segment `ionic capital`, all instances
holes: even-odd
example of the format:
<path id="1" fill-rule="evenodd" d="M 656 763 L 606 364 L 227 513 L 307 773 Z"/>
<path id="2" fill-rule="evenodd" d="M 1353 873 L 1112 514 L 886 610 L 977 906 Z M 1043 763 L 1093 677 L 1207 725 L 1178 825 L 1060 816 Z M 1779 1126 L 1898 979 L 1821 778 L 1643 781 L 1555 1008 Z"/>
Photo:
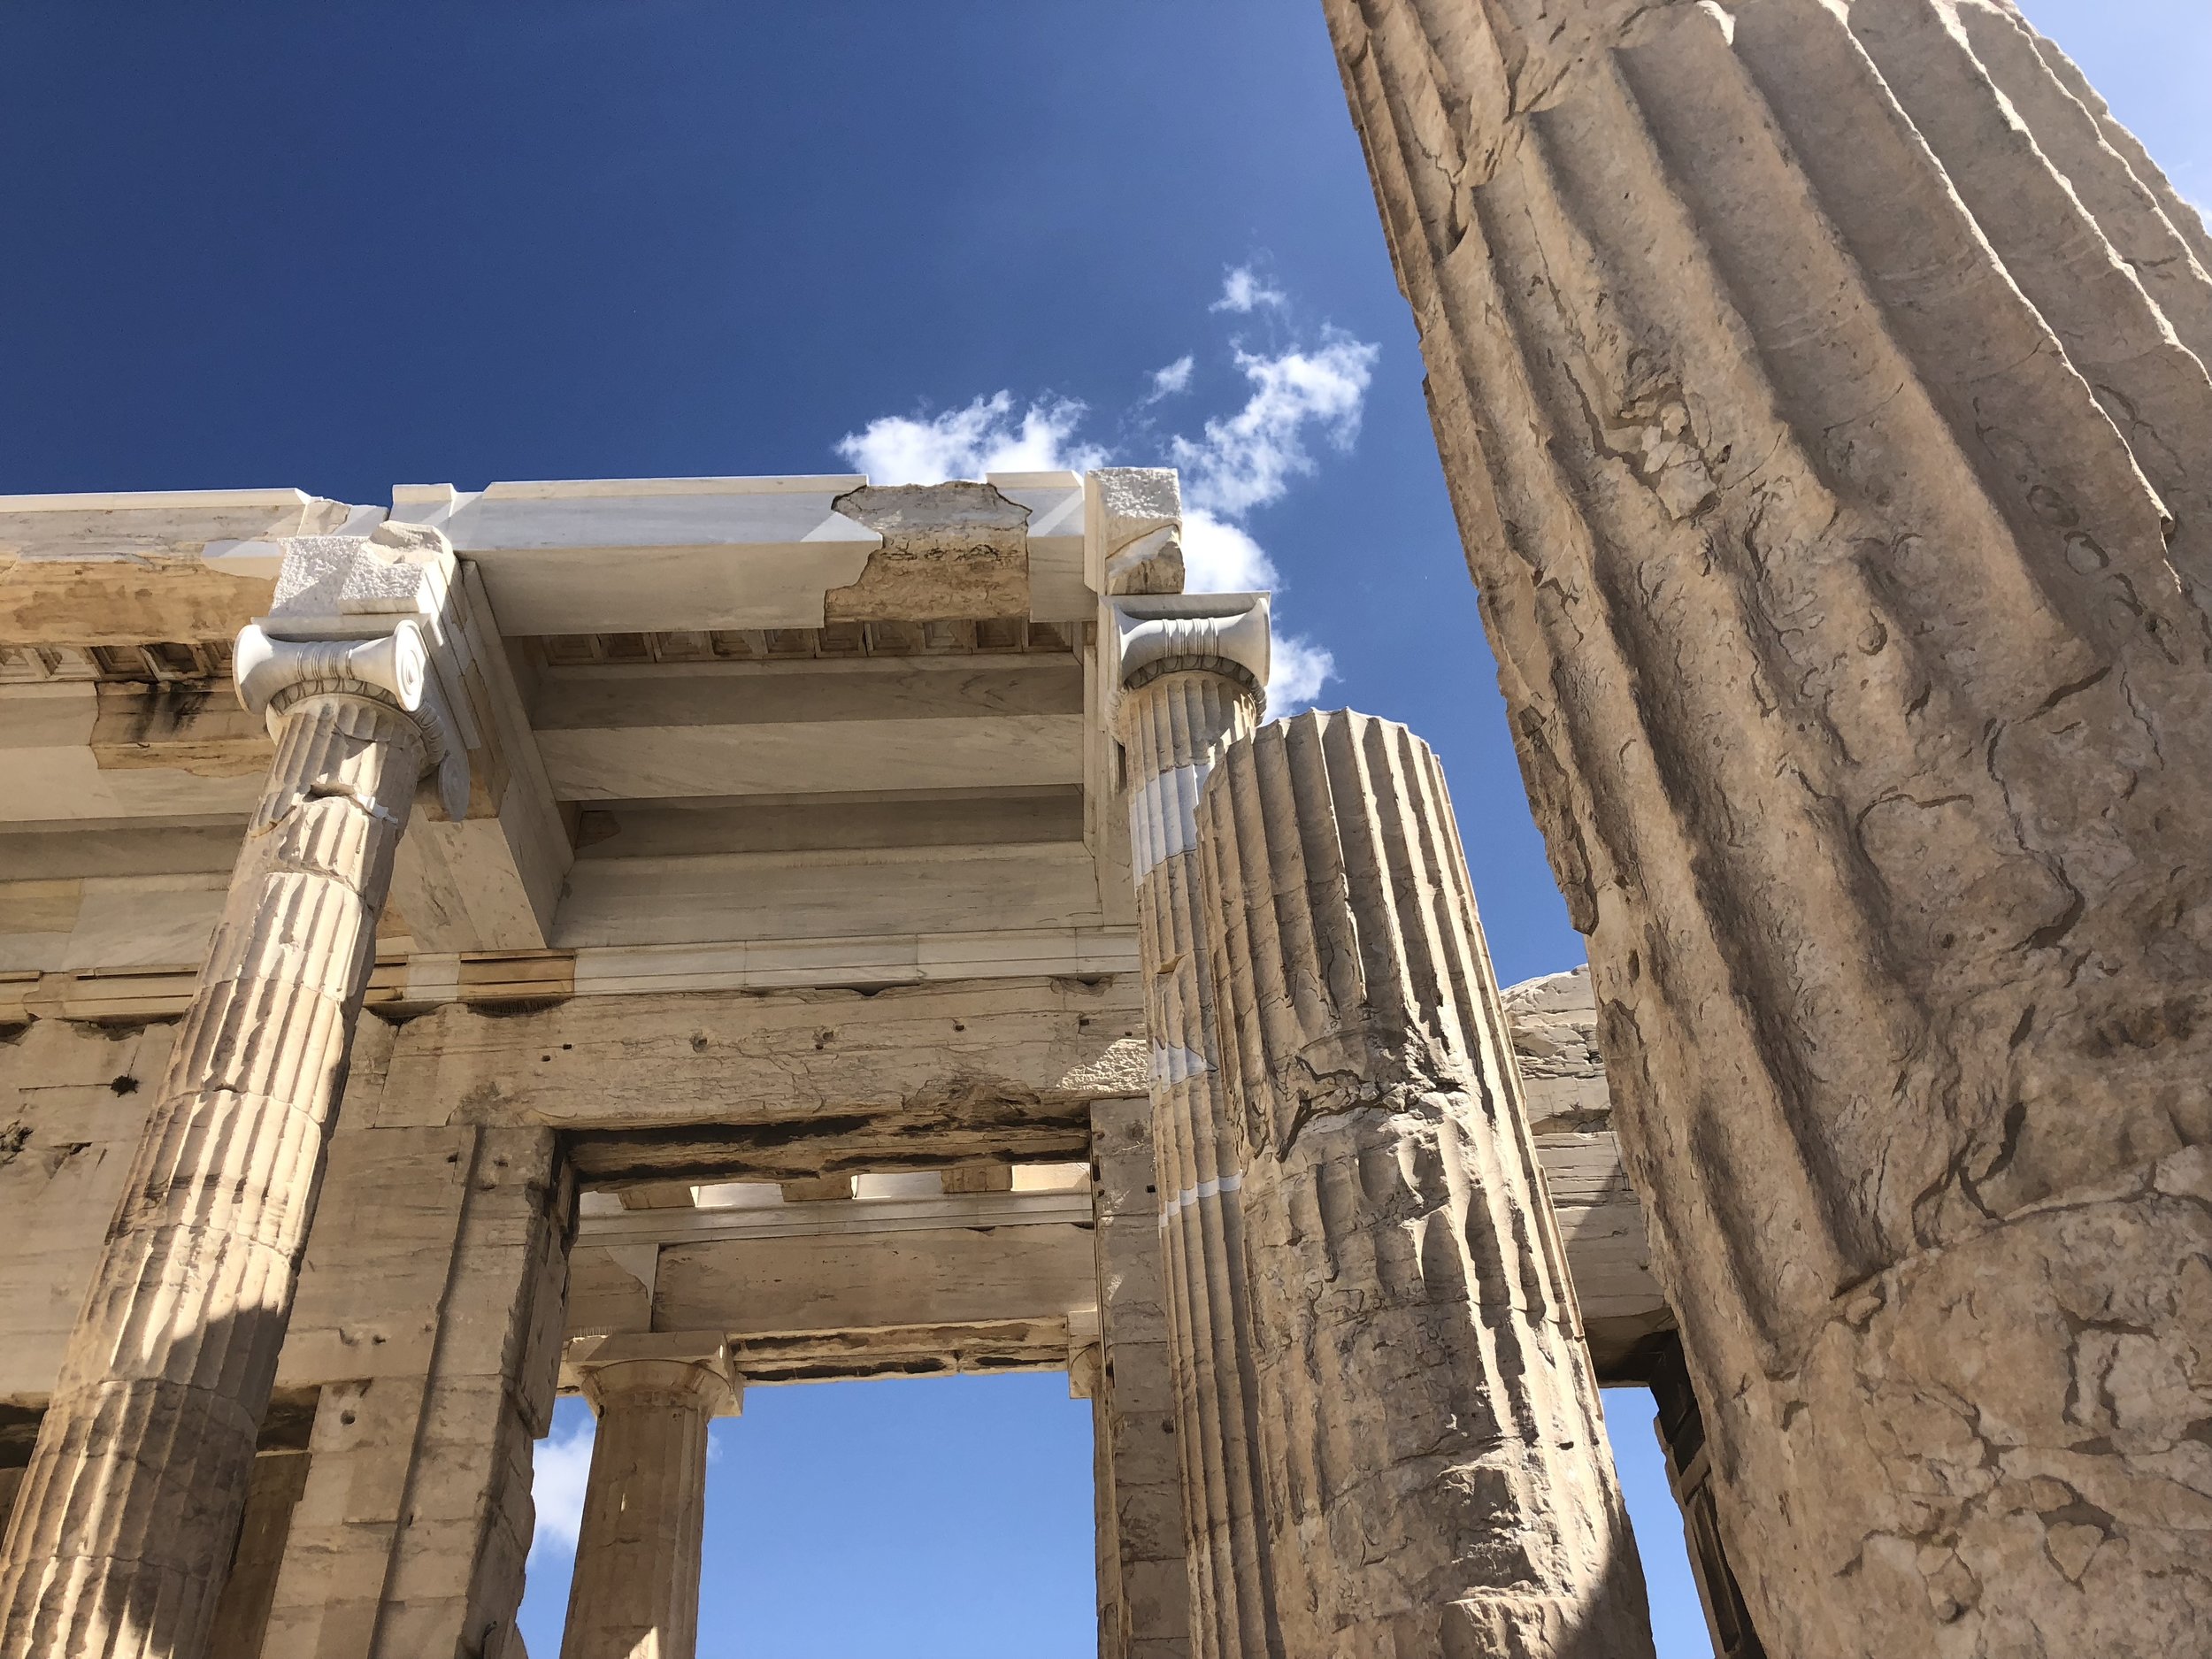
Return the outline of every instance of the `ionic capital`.
<path id="1" fill-rule="evenodd" d="M 1182 672 L 1215 672 L 1231 680 L 1255 695 L 1263 695 L 1271 667 L 1270 626 L 1271 596 L 1265 594 L 1130 595 L 1107 601 L 1114 632 L 1114 685 L 1122 692 L 1134 690 L 1166 673 Z"/>
<path id="2" fill-rule="evenodd" d="M 365 536 L 331 535 L 285 539 L 273 611 L 241 631 L 234 653 L 235 684 L 242 705 L 267 720 L 273 736 L 286 710 L 305 696 L 319 694 L 357 696 L 385 704 L 407 716 L 423 736 L 425 775 L 435 772 L 439 808 L 449 819 L 465 817 L 468 804 L 470 732 L 465 701 L 457 695 L 459 665 L 450 661 L 449 619 L 457 561 L 444 534 L 430 527 L 386 523 Z"/>

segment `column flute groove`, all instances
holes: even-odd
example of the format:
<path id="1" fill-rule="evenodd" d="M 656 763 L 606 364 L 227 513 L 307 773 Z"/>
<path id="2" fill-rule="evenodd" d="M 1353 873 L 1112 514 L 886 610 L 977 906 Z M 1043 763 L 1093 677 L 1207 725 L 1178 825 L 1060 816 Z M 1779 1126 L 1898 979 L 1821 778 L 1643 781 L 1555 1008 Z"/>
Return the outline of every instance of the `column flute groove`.
<path id="1" fill-rule="evenodd" d="M 1404 727 L 1352 713 L 1313 714 L 1269 725 L 1225 745 L 1206 787 L 1197 822 L 1222 1036 L 1222 1082 L 1240 1126 L 1264 1447 L 1286 1479 L 1271 1488 L 1271 1548 L 1286 1649 L 1293 1654 L 1423 1653 L 1625 1658 L 1652 1652 L 1641 1576 L 1604 1435 L 1596 1390 L 1440 767 Z"/>
<path id="2" fill-rule="evenodd" d="M 1194 854 L 1194 812 L 1208 768 L 1221 741 L 1248 730 L 1259 711 L 1265 664 L 1265 602 L 1225 595 L 1209 617 L 1187 600 L 1169 617 L 1137 600 L 1118 602 L 1122 689 L 1117 723 L 1126 753 L 1133 866 L 1151 1041 L 1155 1148 L 1192 1582 L 1192 1643 L 1202 1659 L 1278 1659 L 1283 1651 L 1271 1602 L 1260 1466 L 1256 1377 L 1250 1348 L 1240 1171 L 1218 1085 L 1212 994 Z"/>
<path id="3" fill-rule="evenodd" d="M 0 1556 L 0 1653 L 7 1659 L 201 1659 L 240 1518 L 317 1193 L 327 1131 L 373 956 L 375 926 L 420 779 L 447 752 L 436 703 L 426 700 L 427 644 L 414 622 L 386 618 L 380 638 L 335 642 L 273 640 L 257 626 L 240 640 L 241 700 L 266 713 L 277 749 L 235 865 L 227 901 L 65 1355 Z M 411 583 L 417 565 L 452 557 L 442 543 L 376 547 L 369 562 Z M 362 539 L 320 538 L 308 565 L 364 557 Z M 313 572 L 287 562 L 271 629 L 280 627 L 288 584 L 312 586 Z"/>
<path id="4" fill-rule="evenodd" d="M 2212 1571 L 2183 1510 L 2212 1502 L 2212 1464 L 2189 1449 L 2211 1411 L 2198 1295 L 2174 1271 L 2212 1253 L 2201 1175 L 2212 1141 L 2212 959 L 2205 823 L 2212 656 L 2212 244 L 2200 219 L 2013 0 L 1741 0 L 1656 8 L 1594 0 L 1322 0 L 1402 287 L 1420 332 L 1438 440 L 1535 816 L 1590 961 L 1617 1129 L 1709 1437 L 1712 1511 L 1761 1641 L 1802 1659 L 1904 1654 L 2185 1650 L 2212 1615 Z M 2124 1324 L 2131 1361 L 2085 1328 Z"/>

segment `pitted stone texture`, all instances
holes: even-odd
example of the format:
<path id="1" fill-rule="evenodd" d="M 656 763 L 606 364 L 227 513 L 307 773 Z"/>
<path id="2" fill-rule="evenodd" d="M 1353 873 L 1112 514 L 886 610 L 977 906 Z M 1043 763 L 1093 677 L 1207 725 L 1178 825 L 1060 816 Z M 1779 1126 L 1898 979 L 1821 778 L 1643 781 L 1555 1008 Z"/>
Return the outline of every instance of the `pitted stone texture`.
<path id="1" fill-rule="evenodd" d="M 1101 563 L 1094 577 L 1098 593 L 1115 595 L 1181 593 L 1186 575 L 1180 539 L 1182 514 L 1179 477 L 1173 470 L 1156 468 L 1095 469 L 1087 474 L 1087 509 L 1093 554 Z"/>
<path id="2" fill-rule="evenodd" d="M 403 616 L 437 617 L 444 608 L 454 572 L 452 549 L 442 533 L 431 527 L 387 521 L 365 537 L 337 534 L 287 538 L 268 544 L 283 555 L 272 605 L 272 623 L 308 623 L 324 633 L 337 618 Z"/>
<path id="3" fill-rule="evenodd" d="M 1596 1029 L 1598 1016 L 1586 965 L 1502 988 L 1500 995 L 1509 1025 L 1531 1133 L 1547 1176 L 1553 1214 L 1564 1245 L 1583 1333 L 1601 1382 L 1647 1381 L 1658 1340 L 1676 1324 L 1650 1271 L 1650 1252 L 1643 1208 L 1623 1171 Z"/>
<path id="4" fill-rule="evenodd" d="M 825 595 L 825 618 L 829 621 L 867 619 L 941 620 L 949 617 L 989 618 L 1026 615 L 1029 603 L 1028 509 L 1010 501 L 988 482 L 955 481 L 942 484 L 862 487 L 835 498 L 836 511 L 883 538 L 857 581 Z"/>
<path id="5" fill-rule="evenodd" d="M 1094 1216 L 1099 1310 L 1104 1361 L 1101 1386 L 1094 1396 L 1095 1465 L 1100 1528 L 1101 1659 L 1188 1659 L 1190 1600 L 1176 1403 L 1162 1270 L 1150 1102 L 1130 1100 L 1102 1102 L 1093 1109 Z"/>
<path id="6" fill-rule="evenodd" d="M 710 1420 L 735 1403 L 726 1360 L 638 1359 L 588 1369 L 584 1385 L 599 1413 L 561 1653 L 567 1659 L 695 1659 Z"/>
<path id="7" fill-rule="evenodd" d="M 1402 727 L 1356 714 L 1306 714 L 1225 746 L 1202 802 L 1200 836 L 1224 1040 L 1224 1092 L 1233 1103 L 1246 1163 L 1245 1202 L 1278 1609 L 1290 1654 L 1636 1655 L 1651 1652 L 1640 1570 L 1602 1430 L 1595 1386 L 1522 1102 L 1509 1040 L 1440 773 L 1430 751 Z"/>
<path id="8" fill-rule="evenodd" d="M 1610 1128 L 1611 1108 L 1596 1031 L 1597 1012 L 1586 966 L 1506 987 L 1501 994 L 1511 1032 L 1531 1131 L 1534 1133 L 1589 1132 Z"/>
<path id="9" fill-rule="evenodd" d="M 90 1655 L 188 1656 L 203 1653 L 224 1560 L 236 1533 L 319 1179 L 326 1126 L 373 955 L 375 924 L 425 758 L 418 726 L 401 710 L 359 697 L 311 694 L 284 711 L 271 778 L 249 830 L 193 1004 L 186 1016 L 44 1421 L 0 1564 L 0 1653 L 12 1659 Z"/>
<path id="10" fill-rule="evenodd" d="M 2210 1627 L 2212 1208 L 2185 1195 L 2212 1131 L 2212 880 L 2200 826 L 2212 820 L 2206 583 L 2212 580 L 2212 413 L 2205 231 L 2054 49 L 2000 0 L 1800 0 L 1650 7 L 1614 0 L 1325 0 L 1400 275 L 1422 334 L 1439 439 L 1536 813 L 1592 964 L 1618 1130 L 1709 1423 L 1721 1525 L 1763 1638 L 1792 1656 L 2189 1652 Z"/>
<path id="11" fill-rule="evenodd" d="M 1120 726 L 1128 754 L 1132 844 L 1157 850 L 1137 882 L 1137 909 L 1151 1044 L 1154 1155 L 1179 1449 L 1183 1457 L 1192 1651 L 1202 1659 L 1272 1659 L 1282 1653 L 1271 1603 L 1258 1459 L 1260 1408 L 1250 1344 L 1240 1171 L 1219 1088 L 1218 1054 L 1198 872 L 1186 813 L 1221 741 L 1248 731 L 1258 710 L 1255 691 L 1225 671 L 1180 670 L 1164 673 L 1122 696 Z M 1163 788 L 1157 780 L 1180 777 L 1184 788 Z"/>
<path id="12" fill-rule="evenodd" d="M 567 1242 L 576 1201 L 554 1133 L 541 1128 L 371 1128 L 392 1029 L 372 1018 L 359 1033 L 278 1378 L 279 1391 L 320 1385 L 305 1487 L 293 1517 L 259 1659 L 409 1659 L 423 1654 L 504 1654 L 519 1601 L 533 1525 L 532 1442 L 549 1429 L 561 1356 Z"/>

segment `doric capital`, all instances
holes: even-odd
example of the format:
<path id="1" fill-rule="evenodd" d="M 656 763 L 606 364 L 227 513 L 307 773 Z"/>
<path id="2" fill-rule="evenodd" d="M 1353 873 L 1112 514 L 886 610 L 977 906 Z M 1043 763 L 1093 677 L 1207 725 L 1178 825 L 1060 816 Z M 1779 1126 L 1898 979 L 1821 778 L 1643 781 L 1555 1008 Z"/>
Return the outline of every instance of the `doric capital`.
<path id="1" fill-rule="evenodd" d="M 408 715 L 423 734 L 426 768 L 436 770 L 439 806 L 448 818 L 460 818 L 468 809 L 470 724 L 449 641 L 456 561 L 446 536 L 434 528 L 387 522 L 367 534 L 285 538 L 273 610 L 241 632 L 235 648 L 236 687 L 242 706 L 268 719 L 273 734 L 280 715 L 302 696 L 318 692 L 350 695 L 388 703 Z"/>
<path id="2" fill-rule="evenodd" d="M 1223 675 L 1263 695 L 1270 669 L 1270 595 L 1262 593 L 1230 595 L 1163 595 L 1120 597 L 1108 601 L 1114 633 L 1114 684 L 1118 691 L 1133 690 L 1167 672 L 1209 672 Z"/>
<path id="3" fill-rule="evenodd" d="M 726 1337 L 714 1332 L 634 1333 L 570 1340 L 563 1364 L 599 1413 L 623 1398 L 653 1395 L 695 1402 L 713 1417 L 741 1416 L 744 1379 L 736 1371 Z"/>

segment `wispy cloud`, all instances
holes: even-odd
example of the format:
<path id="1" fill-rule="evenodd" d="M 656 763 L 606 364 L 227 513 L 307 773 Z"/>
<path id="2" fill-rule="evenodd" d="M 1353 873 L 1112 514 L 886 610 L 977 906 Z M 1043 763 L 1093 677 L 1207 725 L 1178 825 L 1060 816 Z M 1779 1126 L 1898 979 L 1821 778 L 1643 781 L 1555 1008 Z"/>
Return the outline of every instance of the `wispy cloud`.
<path id="1" fill-rule="evenodd" d="M 1017 417 L 1012 393 L 1003 389 L 933 416 L 887 416 L 871 421 L 860 433 L 846 434 L 835 446 L 837 453 L 879 484 L 934 484 L 954 479 L 980 480 L 988 472 L 1087 469 L 1105 464 L 1105 452 L 1094 446 L 1070 442 L 1087 408 L 1078 400 L 1048 396 L 1032 403 Z"/>
<path id="2" fill-rule="evenodd" d="M 1278 717 L 1295 712 L 1314 703 L 1325 682 L 1335 675 L 1333 654 L 1302 636 L 1276 636 L 1271 642 L 1270 679 L 1266 689 L 1268 712 Z"/>
<path id="3" fill-rule="evenodd" d="M 1256 540 L 1244 528 L 1201 507 L 1186 504 L 1182 532 L 1186 591 L 1230 593 L 1273 589 L 1282 585 L 1279 571 Z"/>
<path id="4" fill-rule="evenodd" d="M 1317 470 L 1304 439 L 1309 426 L 1317 429 L 1333 448 L 1347 452 L 1355 443 L 1379 348 L 1332 329 L 1318 348 L 1266 356 L 1237 349 L 1234 359 L 1253 388 L 1244 406 L 1231 417 L 1208 420 L 1199 441 L 1177 436 L 1170 448 L 1172 457 L 1189 480 L 1188 496 L 1199 506 L 1236 519 L 1283 498 L 1292 480 Z"/>
<path id="5" fill-rule="evenodd" d="M 538 1442 L 534 1449 L 533 1498 L 537 1517 L 529 1555 L 534 1562 L 544 1548 L 572 1555 L 577 1544 L 595 1437 L 593 1423 L 588 1420 L 566 1435 L 557 1432 Z"/>
<path id="6" fill-rule="evenodd" d="M 1233 592 L 1284 588 L 1279 572 L 1248 526 L 1252 513 L 1283 500 L 1296 481 L 1318 471 L 1314 442 L 1342 453 L 1354 447 L 1379 347 L 1325 327 L 1315 340 L 1269 354 L 1231 342 L 1231 359 L 1248 381 L 1247 399 L 1236 411 L 1205 420 L 1197 436 L 1172 435 L 1164 447 L 1184 477 L 1183 545 L 1187 592 Z M 1077 399 L 1047 396 L 1023 404 L 1003 389 L 942 412 L 879 418 L 837 442 L 837 454 L 878 483 L 932 483 L 994 472 L 1084 470 L 1109 464 L 1108 450 L 1076 437 L 1089 411 Z M 1335 669 L 1330 652 L 1305 637 L 1277 634 L 1268 698 L 1271 712 L 1286 714 L 1311 703 Z M 1287 307 L 1287 296 L 1241 265 L 1228 272 L 1215 312 Z M 1139 410 L 1188 390 L 1194 378 L 1195 354 L 1186 354 L 1154 373 Z M 1125 465 L 1147 458 L 1123 455 Z"/>
<path id="7" fill-rule="evenodd" d="M 1261 307 L 1283 308 L 1288 304 L 1288 295 L 1257 275 L 1248 264 L 1230 268 L 1225 275 L 1222 295 L 1209 308 L 1210 311 L 1248 314 Z"/>
<path id="8" fill-rule="evenodd" d="M 1190 386 L 1194 367 L 1194 355 L 1187 353 L 1171 364 L 1151 373 L 1152 390 L 1142 402 L 1148 403 L 1186 392 Z"/>

